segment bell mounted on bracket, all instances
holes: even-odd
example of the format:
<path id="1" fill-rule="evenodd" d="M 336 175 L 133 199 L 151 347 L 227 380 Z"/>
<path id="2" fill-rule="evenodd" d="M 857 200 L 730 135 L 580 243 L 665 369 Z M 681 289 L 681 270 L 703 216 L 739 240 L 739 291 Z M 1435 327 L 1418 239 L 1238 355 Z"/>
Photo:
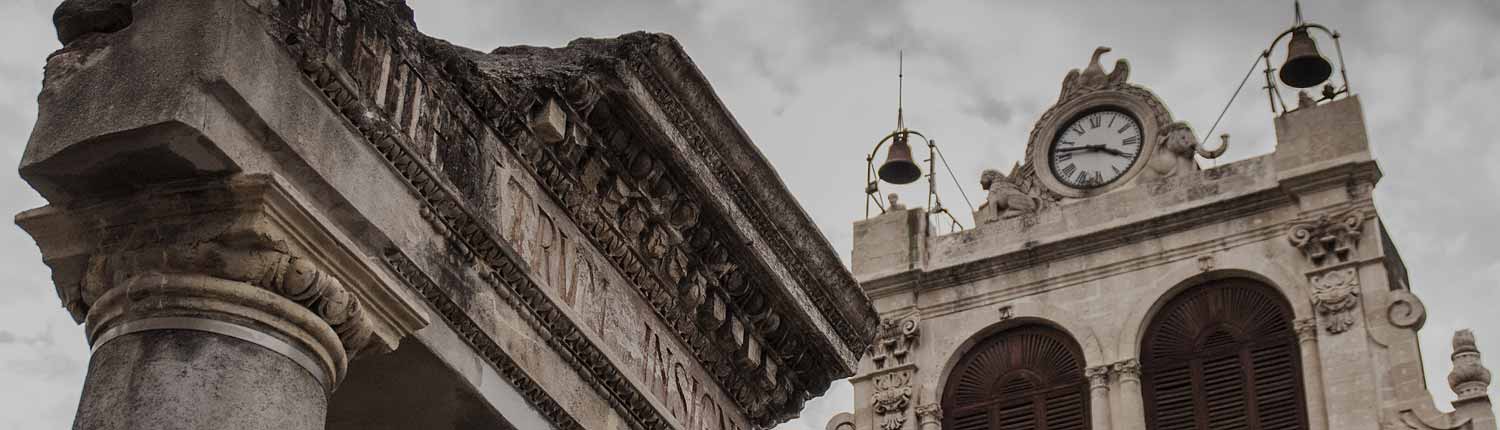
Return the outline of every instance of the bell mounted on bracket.
<path id="1" fill-rule="evenodd" d="M 1273 113 L 1281 113 L 1312 105 L 1344 95 L 1351 94 L 1340 43 L 1340 33 L 1322 25 L 1305 22 L 1301 15 L 1300 2 L 1294 2 L 1295 14 L 1294 25 L 1278 35 L 1261 55 L 1265 68 L 1266 89 Z M 1312 30 L 1317 30 L 1333 40 L 1341 83 L 1337 85 L 1330 81 L 1334 69 L 1333 65 L 1319 50 Z M 1282 85 L 1299 89 L 1312 88 L 1324 83 L 1320 98 L 1314 99 L 1304 91 L 1298 91 L 1298 106 L 1289 109 L 1282 99 L 1278 82 Z M 1279 69 L 1272 66 L 1271 55 L 1281 41 L 1289 35 L 1285 59 Z"/>
<path id="2" fill-rule="evenodd" d="M 894 193 L 890 196 L 889 207 L 882 203 L 879 197 L 881 182 L 897 185 L 904 185 L 916 182 L 926 176 L 928 180 L 927 215 L 946 214 L 951 222 L 951 230 L 961 230 L 962 226 L 955 217 L 944 208 L 937 194 L 934 176 L 936 163 L 942 157 L 935 142 L 919 132 L 905 127 L 902 105 L 902 89 L 904 73 L 898 71 L 898 103 L 896 128 L 879 141 L 866 157 L 867 169 L 865 184 L 865 216 L 869 218 L 871 202 L 884 214 L 887 210 L 901 209 L 905 207 L 898 204 Z M 911 142 L 913 136 L 919 138 L 918 142 L 924 143 L 928 150 L 927 167 L 925 175 L 922 167 L 915 160 Z M 886 143 L 890 144 L 883 162 L 876 168 L 875 157 Z M 898 62 L 904 63 L 904 59 Z"/>

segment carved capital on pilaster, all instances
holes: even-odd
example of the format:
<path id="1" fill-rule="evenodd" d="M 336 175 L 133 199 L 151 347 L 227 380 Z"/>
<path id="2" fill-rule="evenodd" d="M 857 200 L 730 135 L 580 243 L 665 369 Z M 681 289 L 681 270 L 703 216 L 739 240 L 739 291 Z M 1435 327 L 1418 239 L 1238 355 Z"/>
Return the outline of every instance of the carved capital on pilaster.
<path id="1" fill-rule="evenodd" d="M 908 353 L 918 342 L 920 331 L 918 316 L 910 315 L 902 318 L 883 319 L 878 328 L 875 341 L 870 345 L 870 356 L 877 369 L 885 368 L 889 359 L 894 359 L 896 365 L 904 363 Z"/>
<path id="2" fill-rule="evenodd" d="M 409 300 L 354 251 L 351 242 L 329 229 L 272 176 L 253 175 L 156 186 L 131 195 L 68 207 L 46 207 L 22 213 L 16 221 L 37 240 L 63 303 L 76 320 L 85 324 L 87 338 L 96 347 L 125 334 L 156 329 L 196 329 L 238 338 L 275 350 L 305 366 L 330 389 L 336 386 L 351 359 L 366 350 L 392 350 L 400 338 L 427 323 Z"/>
<path id="3" fill-rule="evenodd" d="M 1103 365 L 1099 366 L 1091 367 L 1085 369 L 1085 376 L 1089 379 L 1091 389 L 1103 388 L 1107 389 L 1111 372 L 1111 365 Z"/>
<path id="4" fill-rule="evenodd" d="M 1304 342 L 1314 340 L 1317 338 L 1317 324 L 1315 318 L 1309 317 L 1310 318 L 1299 319 L 1294 321 L 1294 329 L 1299 340 L 1299 342 Z"/>
<path id="5" fill-rule="evenodd" d="M 1140 362 L 1136 359 L 1132 358 L 1111 364 L 1111 373 L 1120 381 L 1139 381 L 1141 373 Z"/>
<path id="6" fill-rule="evenodd" d="M 1331 214 L 1324 214 L 1295 223 L 1288 229 L 1287 237 L 1290 244 L 1297 248 L 1317 267 L 1329 263 L 1346 261 L 1352 251 L 1356 249 L 1362 232 L 1362 225 L 1364 218 L 1364 211 L 1358 208 Z"/>
<path id="7" fill-rule="evenodd" d="M 920 430 L 937 430 L 943 418 L 941 406 L 936 403 L 928 403 L 930 404 L 919 405 L 914 408 L 914 412 Z"/>

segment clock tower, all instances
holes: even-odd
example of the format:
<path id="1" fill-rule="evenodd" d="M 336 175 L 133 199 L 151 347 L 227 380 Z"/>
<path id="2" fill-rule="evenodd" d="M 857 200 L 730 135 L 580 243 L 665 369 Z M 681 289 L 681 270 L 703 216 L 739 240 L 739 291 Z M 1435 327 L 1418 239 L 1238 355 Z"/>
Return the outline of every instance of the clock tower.
<path id="1" fill-rule="evenodd" d="M 1195 159 L 1219 157 L 1230 146 L 1227 136 L 1205 143 L 1150 90 L 1129 80 L 1129 63 L 1119 59 L 1108 72 L 1099 63 L 1108 48 L 1099 48 L 1085 69 L 1068 72 L 1056 103 L 1038 119 L 1029 136 L 1024 162 L 1005 172 L 987 169 L 979 180 L 989 196 L 975 214 L 975 228 L 945 235 L 928 226 L 923 208 L 894 208 L 854 224 L 853 272 L 881 316 L 877 337 L 852 378 L 855 408 L 830 420 L 828 430 L 1149 429 L 1496 429 L 1486 388 L 1491 377 L 1468 330 L 1453 334 L 1453 363 L 1422 363 L 1417 340 L 1426 312 L 1393 241 L 1371 195 L 1382 174 L 1371 152 L 1360 100 L 1345 89 L 1276 113 L 1276 150 L 1204 170 Z M 1423 367 L 1451 367 L 1450 387 L 1427 387 Z M 1451 389 L 1459 396 L 1448 413 L 1437 408 L 1430 390 Z M 1293 55 L 1302 36 L 1292 33 Z"/>

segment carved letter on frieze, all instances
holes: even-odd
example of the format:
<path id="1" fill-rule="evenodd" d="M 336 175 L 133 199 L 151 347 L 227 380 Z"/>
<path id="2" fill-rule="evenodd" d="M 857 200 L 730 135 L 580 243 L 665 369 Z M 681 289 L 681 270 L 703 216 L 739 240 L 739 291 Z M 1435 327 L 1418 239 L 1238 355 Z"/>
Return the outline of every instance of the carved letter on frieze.
<path id="1" fill-rule="evenodd" d="M 1312 288 L 1311 299 L 1316 311 L 1325 322 L 1325 329 L 1332 334 L 1337 334 L 1346 331 L 1354 322 L 1354 316 L 1352 312 L 1358 303 L 1358 289 L 1359 283 L 1356 269 L 1351 267 L 1327 272 L 1311 277 Z"/>
<path id="2" fill-rule="evenodd" d="M 875 389 L 871 400 L 880 430 L 899 430 L 903 428 L 906 420 L 905 412 L 910 402 L 912 391 L 910 383 L 912 371 L 908 369 L 879 375 L 873 378 L 873 382 Z"/>
<path id="3" fill-rule="evenodd" d="M 888 358 L 894 358 L 897 365 L 903 363 L 908 352 L 916 343 L 920 333 L 917 320 L 914 316 L 905 318 L 882 320 L 877 332 L 877 337 L 870 347 L 871 358 L 877 368 L 885 368 Z"/>
<path id="4" fill-rule="evenodd" d="M 1350 251 L 1356 248 L 1360 237 L 1364 213 L 1358 208 L 1335 214 L 1323 214 L 1313 220 L 1294 223 L 1288 233 L 1288 240 L 1316 265 L 1320 266 L 1327 262 L 1330 255 L 1334 256 L 1336 260 L 1341 262 L 1347 259 Z"/>

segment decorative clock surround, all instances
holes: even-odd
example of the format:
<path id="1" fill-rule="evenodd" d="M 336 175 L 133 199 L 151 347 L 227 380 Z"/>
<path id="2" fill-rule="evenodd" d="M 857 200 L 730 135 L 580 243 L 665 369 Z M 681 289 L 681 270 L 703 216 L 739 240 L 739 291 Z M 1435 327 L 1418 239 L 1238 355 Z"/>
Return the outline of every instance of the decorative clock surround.
<path id="1" fill-rule="evenodd" d="M 1028 188 L 1054 202 L 1064 198 L 1082 198 L 1101 194 L 1128 184 L 1147 166 L 1163 140 L 1164 129 L 1173 122 L 1171 115 L 1159 98 L 1143 87 L 1128 83 L 1129 64 L 1121 58 L 1107 75 L 1098 61 L 1110 48 L 1102 47 L 1096 49 L 1088 66 L 1082 71 L 1075 69 L 1066 76 L 1058 102 L 1045 112 L 1035 125 L 1029 138 L 1026 157 L 1028 165 L 1024 167 L 1018 180 L 1032 182 Z M 1059 180 L 1052 170 L 1053 164 L 1051 147 L 1077 122 L 1085 124 L 1094 113 L 1111 111 L 1125 114 L 1139 124 L 1140 146 L 1128 168 L 1103 184 L 1091 186 L 1070 185 Z"/>

